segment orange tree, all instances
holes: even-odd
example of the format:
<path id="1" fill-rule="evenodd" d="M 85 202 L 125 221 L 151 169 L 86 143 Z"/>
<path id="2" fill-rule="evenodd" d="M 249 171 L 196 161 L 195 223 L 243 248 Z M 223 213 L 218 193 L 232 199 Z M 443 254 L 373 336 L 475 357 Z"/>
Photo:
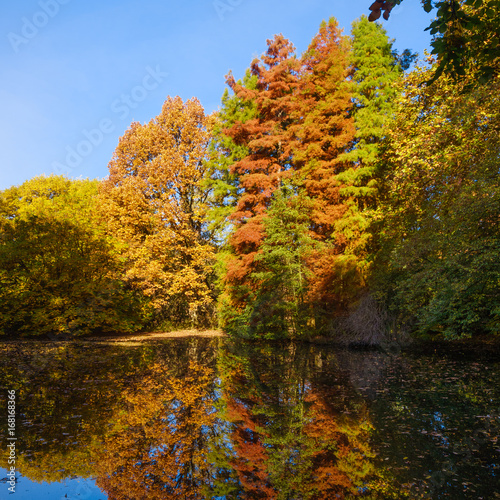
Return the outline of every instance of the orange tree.
<path id="1" fill-rule="evenodd" d="M 231 170 L 238 175 L 237 205 L 232 214 L 234 231 L 230 239 L 232 255 L 227 264 L 224 297 L 232 318 L 240 316 L 245 324 L 253 315 L 262 316 L 260 312 L 252 310 L 263 303 L 258 298 L 263 278 L 269 284 L 270 263 L 273 268 L 270 274 L 281 275 L 275 264 L 281 263 L 289 267 L 289 259 L 276 258 L 276 245 L 265 243 L 280 225 L 273 222 L 273 217 L 280 218 L 280 214 L 270 212 L 273 200 L 281 195 L 277 192 L 291 179 L 293 186 L 290 201 L 293 205 L 295 196 L 302 200 L 309 199 L 307 213 L 296 214 L 299 218 L 280 229 L 280 240 L 293 241 L 300 225 L 324 246 L 307 261 L 303 255 L 296 263 L 299 267 L 299 275 L 306 275 L 305 266 L 312 268 L 310 283 L 301 292 L 304 297 L 306 288 L 313 290 L 307 300 L 332 311 L 332 303 L 339 298 L 332 289 L 343 278 L 333 270 L 335 257 L 345 249 L 345 232 L 338 223 L 345 211 L 345 205 L 339 195 L 340 185 L 334 177 L 346 167 L 339 158 L 354 137 L 354 125 L 350 117 L 351 97 L 345 81 L 349 73 L 347 56 L 349 49 L 347 39 L 342 36 L 335 20 L 331 19 L 328 23 L 324 22 L 303 58 L 296 58 L 292 44 L 280 35 L 268 42 L 268 49 L 261 59 L 253 62 L 251 71 L 256 80 L 255 87 L 250 88 L 236 83 L 231 74 L 227 81 L 238 99 L 254 102 L 254 116 L 244 121 L 238 120 L 224 132 L 238 145 L 245 145 L 247 154 L 232 165 Z M 272 303 L 272 309 L 282 309 L 280 304 Z M 267 258 L 265 252 L 273 252 L 273 257 Z"/>
<path id="2" fill-rule="evenodd" d="M 246 146 L 246 155 L 232 165 L 231 170 L 238 176 L 239 182 L 238 202 L 231 216 L 234 222 L 235 228 L 230 241 L 233 251 L 233 257 L 228 264 L 225 279 L 226 285 L 229 289 L 233 307 L 240 311 L 255 290 L 249 278 L 250 273 L 255 270 L 255 258 L 264 237 L 263 219 L 270 203 L 272 194 L 280 184 L 282 178 L 290 169 L 290 153 L 287 140 L 288 128 L 291 122 L 290 115 L 296 107 L 294 93 L 298 85 L 300 64 L 294 54 L 294 46 L 280 34 L 272 40 L 268 40 L 268 49 L 261 59 L 253 61 L 250 71 L 257 80 L 254 88 L 236 83 L 231 73 L 226 80 L 238 99 L 255 102 L 255 116 L 244 121 L 239 120 L 225 131 L 237 146 Z"/>
<path id="3" fill-rule="evenodd" d="M 194 325 L 211 322 L 214 296 L 212 277 L 213 272 L 214 248 L 205 219 L 209 189 L 203 186 L 213 119 L 207 116 L 198 100 L 193 98 L 184 103 L 180 97 L 168 98 L 164 103 L 161 113 L 147 124 L 133 123 L 120 140 L 109 166 L 109 177 L 101 184 L 101 209 L 109 230 L 122 243 L 122 257 L 126 262 L 125 283 L 142 293 L 147 300 L 147 306 L 143 312 L 149 320 L 179 324 L 189 322 Z"/>
<path id="4" fill-rule="evenodd" d="M 351 114 L 352 96 L 346 81 L 350 74 L 348 56 L 350 48 L 348 39 L 342 34 L 335 19 L 331 18 L 328 22 L 323 22 L 317 34 L 302 57 L 303 75 L 298 96 L 300 107 L 296 115 L 291 141 L 297 175 L 304 179 L 304 190 L 312 201 L 312 207 L 310 225 L 311 233 L 321 244 L 316 252 L 312 253 L 307 263 L 310 273 L 308 300 L 314 304 L 318 316 L 329 315 L 344 308 L 350 281 L 348 267 L 342 257 L 349 245 L 350 235 L 343 222 L 348 206 L 341 194 L 342 183 L 337 176 L 350 165 L 341 157 L 354 137 L 355 129 Z"/>

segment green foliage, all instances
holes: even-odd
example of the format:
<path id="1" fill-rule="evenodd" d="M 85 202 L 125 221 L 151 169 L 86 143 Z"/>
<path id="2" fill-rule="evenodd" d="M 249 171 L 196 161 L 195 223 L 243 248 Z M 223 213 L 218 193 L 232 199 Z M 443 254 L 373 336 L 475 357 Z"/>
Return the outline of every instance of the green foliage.
<path id="1" fill-rule="evenodd" d="M 398 94 L 398 90 L 395 84 L 401 76 L 401 70 L 395 58 L 392 48 L 392 44 L 383 28 L 378 24 L 370 23 L 365 15 L 352 24 L 352 46 L 351 63 L 354 69 L 352 89 L 355 106 L 353 113 L 356 127 L 356 137 L 353 149 L 346 155 L 347 159 L 354 163 L 354 167 L 340 178 L 350 186 L 343 191 L 360 196 L 368 197 L 376 195 L 376 181 L 370 182 L 376 174 L 380 140 L 385 136 L 386 128 L 394 112 L 394 101 Z"/>
<path id="2" fill-rule="evenodd" d="M 434 3 L 437 10 L 436 17 L 427 29 L 435 37 L 431 43 L 433 48 L 432 53 L 438 56 L 438 65 L 433 76 L 429 79 L 428 83 L 434 82 L 443 72 L 450 75 L 456 80 L 464 78 L 468 74 L 474 74 L 476 79 L 472 84 L 483 84 L 492 80 L 499 72 L 500 55 L 499 28 L 498 18 L 500 14 L 500 6 L 497 0 L 445 0 Z"/>
<path id="3" fill-rule="evenodd" d="M 341 155 L 341 160 L 348 166 L 336 176 L 336 180 L 341 186 L 340 192 L 345 208 L 343 215 L 336 223 L 337 232 L 342 235 L 346 242 L 343 254 L 336 260 L 346 284 L 339 294 L 349 307 L 355 302 L 366 287 L 366 282 L 371 270 L 371 262 L 374 249 L 374 229 L 373 225 L 374 211 L 377 205 L 380 182 L 380 145 L 386 133 L 386 128 L 394 112 L 394 101 L 398 94 L 396 83 L 401 76 L 401 70 L 385 30 L 378 24 L 370 23 L 365 15 L 352 24 L 352 44 L 350 57 L 353 73 L 350 85 L 354 104 L 352 114 L 356 130 L 355 136 L 348 151 Z"/>
<path id="4" fill-rule="evenodd" d="M 230 216 L 236 207 L 240 185 L 240 176 L 230 167 L 248 155 L 248 148 L 244 145 L 238 144 L 229 136 L 225 132 L 237 123 L 245 123 L 256 116 L 256 104 L 251 100 L 242 99 L 235 95 L 230 95 L 226 87 L 221 102 L 221 108 L 217 114 L 217 119 L 213 128 L 210 149 L 210 159 L 207 163 L 207 173 L 205 183 L 206 187 L 211 190 L 210 205 L 210 211 L 208 216 L 209 228 L 213 231 L 221 244 L 225 243 L 231 228 Z M 242 82 L 238 81 L 239 85 L 252 90 L 256 89 L 257 79 L 248 70 Z"/>
<path id="5" fill-rule="evenodd" d="M 279 189 L 274 193 L 272 202 L 264 220 L 265 238 L 255 259 L 257 263 L 257 270 L 251 274 L 252 279 L 259 283 L 258 291 L 252 303 L 252 313 L 255 318 L 259 318 L 259 328 L 271 332 L 287 333 L 293 337 L 303 333 L 311 316 L 310 308 L 306 301 L 308 284 L 311 274 L 306 265 L 306 261 L 318 244 L 312 237 L 309 230 L 310 213 L 312 209 L 312 201 L 301 191 L 297 191 L 291 183 L 285 181 Z"/>
<path id="6" fill-rule="evenodd" d="M 248 287 L 238 293 L 246 292 L 249 296 L 244 312 L 238 315 L 233 309 L 229 328 L 235 335 L 274 338 L 285 336 L 299 336 L 304 333 L 311 319 L 312 310 L 306 299 L 310 274 L 305 261 L 319 244 L 310 236 L 309 225 L 312 202 L 303 192 L 289 181 L 285 181 L 273 194 L 270 206 L 263 221 L 265 236 L 255 259 L 255 270 L 251 273 Z"/>
<path id="7" fill-rule="evenodd" d="M 500 299 L 500 231 L 498 217 L 500 210 L 500 191 L 498 182 L 500 149 L 499 92 L 498 78 L 486 87 L 478 87 L 472 92 L 463 92 L 468 81 L 458 84 L 443 76 L 430 87 L 420 86 L 433 71 L 420 68 L 406 78 L 403 95 L 398 104 L 397 117 L 388 138 L 384 154 L 386 163 L 385 199 L 380 212 L 384 224 L 383 237 L 386 245 L 380 256 L 379 269 L 388 301 L 403 320 L 410 321 L 419 333 L 438 332 L 449 338 L 464 337 L 483 332 L 496 333 L 500 331 L 499 313 Z M 386 265 L 384 277 L 382 261 Z"/>
<path id="8" fill-rule="evenodd" d="M 98 181 L 71 181 L 61 176 L 35 178 L 17 187 L 11 188 L 0 193 L 0 331 L 12 334 L 41 335 L 50 333 L 79 335 L 98 330 L 119 330 L 126 331 L 138 328 L 139 324 L 137 316 L 132 313 L 133 297 L 125 291 L 117 276 L 119 262 L 115 259 L 113 245 L 106 237 L 95 215 L 95 203 Z"/>
<path id="9" fill-rule="evenodd" d="M 236 143 L 226 132 L 237 123 L 245 123 L 256 116 L 256 106 L 253 100 L 242 99 L 235 95 L 230 95 L 227 87 L 222 96 L 221 107 L 217 114 L 212 133 L 212 140 L 210 146 L 210 158 L 207 164 L 207 174 L 203 184 L 211 194 L 209 199 L 208 226 L 213 233 L 218 245 L 217 259 L 215 265 L 215 274 L 217 278 L 218 298 L 218 321 L 220 325 L 234 324 L 234 311 L 230 304 L 230 300 L 223 280 L 227 272 L 228 262 L 233 257 L 227 241 L 234 229 L 231 214 L 235 211 L 241 189 L 240 184 L 240 175 L 231 167 L 248 155 L 248 147 Z M 247 71 L 243 80 L 237 83 L 248 89 L 255 90 L 258 79 Z"/>
<path id="10" fill-rule="evenodd" d="M 427 0 L 422 0 L 423 9 L 428 13 L 436 8 L 436 16 L 427 29 L 434 36 L 431 44 L 433 48 L 432 53 L 438 57 L 438 63 L 426 83 L 431 84 L 443 74 L 450 76 L 456 81 L 460 80 L 467 75 L 474 75 L 474 79 L 469 81 L 469 85 L 483 84 L 492 80 L 499 74 L 500 53 L 499 26 L 500 5 L 498 0 L 441 0 L 437 1 Z M 370 8 L 373 12 L 369 20 L 378 19 L 382 2 L 377 1 Z M 389 13 L 393 6 L 401 4 L 403 0 L 391 0 L 389 10 L 386 1 L 384 19 L 388 19 Z M 379 14 L 374 16 L 375 11 Z"/>

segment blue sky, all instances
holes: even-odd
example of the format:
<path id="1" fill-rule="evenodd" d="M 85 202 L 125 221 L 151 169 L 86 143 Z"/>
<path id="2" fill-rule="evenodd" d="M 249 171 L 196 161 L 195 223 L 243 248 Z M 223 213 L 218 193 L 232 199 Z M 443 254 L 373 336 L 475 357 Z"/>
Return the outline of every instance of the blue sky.
<path id="1" fill-rule="evenodd" d="M 95 480 L 76 477 L 57 482 L 50 483 L 43 481 L 39 483 L 24 477 L 17 471 L 16 474 L 17 482 L 14 493 L 6 493 L 2 498 L 20 500 L 104 500 L 108 497 L 95 484 Z M 7 478 L 7 470 L 0 467 L 0 478 Z M 10 483 L 2 483 L 0 487 L 6 492 Z"/>
<path id="2" fill-rule="evenodd" d="M 371 0 L 150 0 L 19 0 L 3 3 L 0 24 L 0 56 L 2 61 L 0 83 L 0 191 L 40 174 L 63 173 L 74 178 L 104 178 L 107 174 L 107 165 L 120 137 L 133 121 L 146 122 L 158 114 L 166 97 L 178 95 L 185 99 L 197 97 L 208 112 L 216 110 L 225 86 L 224 77 L 231 69 L 236 77 L 241 77 L 253 58 L 260 56 L 266 49 L 266 40 L 279 32 L 293 42 L 299 55 L 305 50 L 322 20 L 334 16 L 348 34 L 352 21 L 368 11 Z M 418 0 L 408 0 L 394 9 L 384 26 L 398 49 L 410 48 L 420 53 L 429 46 L 430 36 L 423 30 L 430 22 L 430 15 L 424 12 Z"/>

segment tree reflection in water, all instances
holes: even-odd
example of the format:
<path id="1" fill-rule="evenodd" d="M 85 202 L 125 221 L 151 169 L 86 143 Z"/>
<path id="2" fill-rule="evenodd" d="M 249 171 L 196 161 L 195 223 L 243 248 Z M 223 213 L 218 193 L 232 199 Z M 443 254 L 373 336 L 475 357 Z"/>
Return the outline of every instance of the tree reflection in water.
<path id="1" fill-rule="evenodd" d="M 17 390 L 18 418 L 18 470 L 30 480 L 54 482 L 73 477 L 92 478 L 109 499 L 209 499 L 442 498 L 470 498 L 471 487 L 480 499 L 480 485 L 466 479 L 479 477 L 489 491 L 494 491 L 498 421 L 493 418 L 491 403 L 500 397 L 495 381 L 499 364 L 487 365 L 479 379 L 478 363 L 455 363 L 442 358 L 430 366 L 427 359 L 377 353 L 355 353 L 293 343 L 268 345 L 234 342 L 225 340 L 195 338 L 132 346 L 80 343 L 69 344 L 39 343 L 3 345 L 0 361 L 0 385 Z M 464 439 L 474 435 L 483 441 L 470 444 L 469 454 L 462 453 Z M 472 428 L 478 417 L 490 420 L 486 429 Z M 452 481 L 459 470 L 465 486 Z M 450 474 L 443 475 L 443 454 Z M 0 437 L 5 439 L 6 427 L 2 421 Z M 0 466 L 6 468 L 6 456 L 0 457 Z M 469 429 L 459 423 L 469 417 Z M 436 407 L 441 410 L 438 430 Z"/>

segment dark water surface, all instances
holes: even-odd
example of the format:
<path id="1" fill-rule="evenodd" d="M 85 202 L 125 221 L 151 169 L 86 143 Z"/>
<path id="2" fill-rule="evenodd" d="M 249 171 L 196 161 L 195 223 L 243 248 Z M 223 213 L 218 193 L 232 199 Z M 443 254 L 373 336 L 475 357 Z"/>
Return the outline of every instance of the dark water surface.
<path id="1" fill-rule="evenodd" d="M 394 499 L 500 499 L 500 384 L 500 362 L 494 355 L 468 356 L 439 352 L 430 354 L 341 351 L 321 346 L 295 344 L 259 345 L 217 339 L 193 338 L 132 345 L 77 343 L 4 343 L 0 348 L 0 386 L 2 390 L 0 481 L 0 499 L 117 499 L 333 499 L 355 498 Z M 9 495 L 7 475 L 8 459 L 7 390 L 16 390 L 16 493 Z"/>

